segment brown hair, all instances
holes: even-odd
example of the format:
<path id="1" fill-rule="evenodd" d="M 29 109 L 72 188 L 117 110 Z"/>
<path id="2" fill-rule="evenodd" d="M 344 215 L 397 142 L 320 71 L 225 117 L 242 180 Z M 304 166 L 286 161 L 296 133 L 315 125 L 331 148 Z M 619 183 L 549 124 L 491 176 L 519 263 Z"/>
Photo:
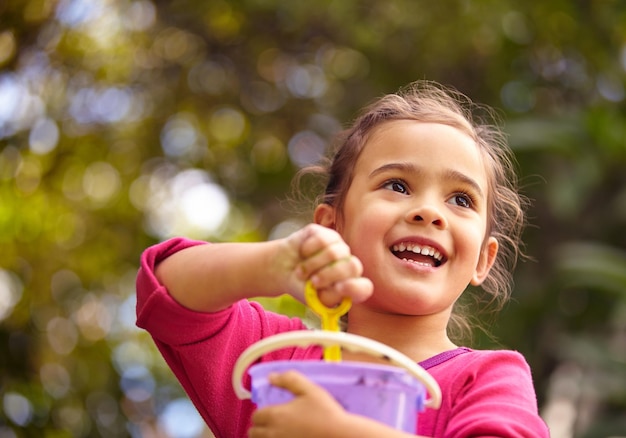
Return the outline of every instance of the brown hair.
<path id="1" fill-rule="evenodd" d="M 382 123 L 395 120 L 411 120 L 449 125 L 469 135 L 477 144 L 482 154 L 489 183 L 488 192 L 487 231 L 486 236 L 494 236 L 499 241 L 499 250 L 494 264 L 482 287 L 488 296 L 488 302 L 498 311 L 509 298 L 512 282 L 512 271 L 521 253 L 520 238 L 525 221 L 524 210 L 526 200 L 518 193 L 517 178 L 513 165 L 512 153 L 508 147 L 504 134 L 497 126 L 495 115 L 490 108 L 476 104 L 460 92 L 429 81 L 418 81 L 407 86 L 395 94 L 386 95 L 367 106 L 350 127 L 337 136 L 328 166 L 316 168 L 328 177 L 325 192 L 318 201 L 332 205 L 341 213 L 346 194 L 353 178 L 354 167 L 373 129 Z M 468 316 L 459 310 L 460 305 L 455 307 L 448 328 L 451 336 L 458 339 L 472 334 Z"/>

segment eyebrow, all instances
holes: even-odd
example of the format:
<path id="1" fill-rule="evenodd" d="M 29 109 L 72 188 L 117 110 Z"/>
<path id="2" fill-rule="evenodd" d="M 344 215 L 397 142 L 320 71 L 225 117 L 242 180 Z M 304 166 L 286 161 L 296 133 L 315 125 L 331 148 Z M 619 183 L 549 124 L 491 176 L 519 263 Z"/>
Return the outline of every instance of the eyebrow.
<path id="1" fill-rule="evenodd" d="M 411 163 L 387 163 L 373 170 L 370 174 L 370 178 L 374 177 L 379 174 L 389 171 L 398 171 L 418 174 L 423 173 L 422 169 Z M 484 198 L 483 192 L 479 184 L 472 178 L 463 173 L 453 169 L 446 169 L 443 175 L 444 178 L 459 181 L 471 187 L 476 192 L 478 196 Z"/>

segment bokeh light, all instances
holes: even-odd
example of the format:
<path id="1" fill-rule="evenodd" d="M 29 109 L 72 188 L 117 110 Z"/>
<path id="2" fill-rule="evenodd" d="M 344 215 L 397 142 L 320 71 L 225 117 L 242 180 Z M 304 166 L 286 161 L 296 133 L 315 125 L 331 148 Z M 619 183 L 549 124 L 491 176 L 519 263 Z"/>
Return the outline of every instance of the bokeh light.
<path id="1" fill-rule="evenodd" d="M 138 403 L 148 400 L 153 396 L 155 390 L 156 384 L 149 370 L 145 366 L 139 365 L 133 365 L 127 367 L 123 370 L 120 383 L 120 387 L 128 399 Z"/>
<path id="2" fill-rule="evenodd" d="M 43 115 L 44 104 L 40 97 L 32 93 L 29 88 L 19 76 L 11 73 L 0 73 L 0 102 L 0 138 L 7 137 L 27 128 L 30 126 Z"/>
<path id="3" fill-rule="evenodd" d="M 41 368 L 39 373 L 42 384 L 47 393 L 51 395 L 54 399 L 59 399 L 65 396 L 71 388 L 72 384 L 70 374 L 64 366 L 58 363 L 44 363 Z"/>
<path id="4" fill-rule="evenodd" d="M 20 426 L 26 426 L 32 419 L 34 411 L 33 407 L 29 399 L 18 393 L 14 392 L 5 392 L 3 396 L 3 410 L 4 412 L 12 422 Z"/>
<path id="5" fill-rule="evenodd" d="M 197 169 L 192 169 L 171 174 L 163 168 L 154 172 L 150 179 L 150 191 L 146 205 L 148 216 L 147 230 L 162 238 L 178 235 L 195 236 L 199 238 L 205 238 L 216 232 L 227 217 L 230 209 L 230 202 L 227 194 L 218 184 L 214 183 L 207 172 Z"/>
<path id="6" fill-rule="evenodd" d="M 163 128 L 161 135 L 161 143 L 164 153 L 171 157 L 180 157 L 194 154 L 201 145 L 200 142 L 201 135 L 194 125 L 194 117 L 189 114 L 177 114 L 169 119 Z"/>
<path id="7" fill-rule="evenodd" d="M 237 108 L 225 107 L 217 110 L 210 116 L 208 128 L 213 138 L 220 142 L 235 144 L 242 138 L 246 131 L 247 127 L 247 122 L 245 116 Z"/>
<path id="8" fill-rule="evenodd" d="M 83 191 L 92 202 L 97 206 L 101 206 L 107 203 L 117 195 L 121 188 L 121 179 L 118 170 L 107 162 L 96 162 L 89 165 L 85 170 L 83 177 Z"/>
<path id="9" fill-rule="evenodd" d="M 167 404 L 162 414 L 159 418 L 159 422 L 162 426 L 164 431 L 172 438 L 193 438 L 198 437 L 205 428 L 203 420 L 191 402 L 186 398 L 180 398 L 172 401 Z"/>
<path id="10" fill-rule="evenodd" d="M 293 163 L 300 167 L 304 167 L 318 163 L 324 156 L 326 145 L 325 141 L 320 136 L 314 132 L 306 130 L 296 133 L 290 140 L 288 144 L 289 157 Z"/>
<path id="11" fill-rule="evenodd" d="M 0 269 L 0 321 L 1 321 L 11 314 L 12 310 L 22 297 L 23 291 L 23 285 L 19 277 L 12 272 L 6 270 Z"/>
<path id="12" fill-rule="evenodd" d="M 79 333 L 74 323 L 68 319 L 60 317 L 54 317 L 47 323 L 47 335 L 48 343 L 55 353 L 61 356 L 69 355 L 75 348 L 79 340 Z"/>
<path id="13" fill-rule="evenodd" d="M 29 136 L 29 144 L 31 151 L 37 154 L 46 154 L 52 151 L 57 145 L 59 138 L 59 130 L 57 125 L 53 119 L 45 118 L 37 121 L 34 125 Z"/>

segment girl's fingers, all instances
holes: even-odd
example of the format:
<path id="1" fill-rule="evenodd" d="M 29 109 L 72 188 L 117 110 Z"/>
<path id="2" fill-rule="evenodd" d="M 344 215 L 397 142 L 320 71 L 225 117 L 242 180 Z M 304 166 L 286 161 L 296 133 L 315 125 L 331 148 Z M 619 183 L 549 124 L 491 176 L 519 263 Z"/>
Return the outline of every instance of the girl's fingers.
<path id="1" fill-rule="evenodd" d="M 337 241 L 328 244 L 314 253 L 307 256 L 303 256 L 300 265 L 302 272 L 307 278 L 324 268 L 336 264 L 350 261 L 351 253 L 350 248 L 342 241 Z"/>
<path id="2" fill-rule="evenodd" d="M 319 289 L 322 289 L 331 287 L 337 283 L 362 276 L 363 268 L 362 264 L 358 258 L 349 254 L 348 256 L 342 258 L 323 265 L 315 271 L 309 273 L 309 277 L 315 287 Z"/>
<path id="3" fill-rule="evenodd" d="M 284 373 L 271 374 L 268 379 L 271 384 L 289 391 L 295 396 L 292 401 L 260 408 L 252 415 L 252 426 L 249 430 L 249 436 L 254 438 L 261 437 L 280 437 L 290 438 L 296 436 L 325 436 L 328 432 L 327 421 L 345 412 L 328 391 L 314 383 L 302 374 L 295 371 L 288 371 Z"/>
<path id="4" fill-rule="evenodd" d="M 363 277 L 359 277 L 340 283 L 342 295 L 351 297 L 355 303 L 360 303 L 366 301 L 372 295 L 374 291 L 374 287 L 372 282 L 369 278 Z"/>
<path id="5" fill-rule="evenodd" d="M 354 303 L 361 303 L 368 299 L 373 294 L 373 284 L 371 280 L 365 277 L 359 277 L 343 281 L 339 283 L 335 283 L 332 287 L 324 289 L 318 289 L 318 295 L 321 302 L 328 307 L 334 307 L 340 303 L 345 297 L 350 297 Z"/>
<path id="6" fill-rule="evenodd" d="M 362 277 L 363 269 L 361 261 L 351 254 L 350 248 L 336 231 L 316 224 L 310 224 L 291 235 L 288 239 L 293 246 L 298 246 L 300 261 L 295 269 L 295 276 L 300 281 L 310 280 L 317 291 L 323 304 L 330 306 L 338 304 L 345 297 L 350 297 L 356 302 L 362 302 L 371 295 L 373 288 L 371 281 Z"/>
<path id="7" fill-rule="evenodd" d="M 319 390 L 319 387 L 312 382 L 299 372 L 293 371 L 285 371 L 287 372 L 270 374 L 268 377 L 270 383 L 275 386 L 287 390 L 297 397 Z"/>
<path id="8" fill-rule="evenodd" d="M 282 373 L 273 373 L 268 376 L 268 380 L 271 385 L 284 389 L 290 392 L 296 397 L 308 395 L 324 395 L 324 393 L 319 393 L 322 389 L 300 373 L 295 371 L 287 371 Z M 281 405 L 276 405 L 259 409 L 253 414 L 252 421 L 258 432 L 260 428 L 267 426 L 280 419 Z"/>
<path id="9" fill-rule="evenodd" d="M 332 229 L 316 224 L 309 224 L 304 229 L 303 238 L 300 244 L 300 255 L 304 260 L 319 253 L 328 247 L 335 244 L 342 244 L 347 247 L 347 246 L 338 232 Z"/>
<path id="10" fill-rule="evenodd" d="M 286 239 L 288 251 L 294 251 L 295 255 L 298 259 L 298 269 L 303 280 L 307 278 L 314 272 L 326 265 L 343 258 L 351 256 L 350 250 L 348 246 L 337 232 L 331 229 L 315 224 L 310 224 L 293 233 Z"/>

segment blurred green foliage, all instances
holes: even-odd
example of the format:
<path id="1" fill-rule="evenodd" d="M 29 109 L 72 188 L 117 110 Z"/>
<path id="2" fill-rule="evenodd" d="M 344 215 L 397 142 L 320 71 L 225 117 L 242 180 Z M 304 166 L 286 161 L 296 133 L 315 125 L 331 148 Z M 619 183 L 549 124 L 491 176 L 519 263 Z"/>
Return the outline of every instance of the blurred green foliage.
<path id="1" fill-rule="evenodd" d="M 618 0 L 541 1 L 309 0 L 4 0 L 0 5 L 0 437 L 45 436 L 197 436 L 198 428 L 186 428 L 185 397 L 144 333 L 134 328 L 134 279 L 140 253 L 147 245 L 177 234 L 209 240 L 256 240 L 282 235 L 307 220 L 307 212 L 283 208 L 290 181 L 298 167 L 318 159 L 332 135 L 369 101 L 416 79 L 425 78 L 455 86 L 475 100 L 499 108 L 517 158 L 525 193 L 533 200 L 525 250 L 534 259 L 518 266 L 513 301 L 490 327 L 501 345 L 524 352 L 533 369 L 542 411 L 555 437 L 597 437 L 623 434 L 626 429 L 626 103 L 626 5 Z M 295 314 L 302 310 L 283 300 L 264 304 Z M 494 340 L 478 336 L 480 346 L 494 347 Z M 178 415 L 177 432 L 171 432 L 171 415 Z"/>

